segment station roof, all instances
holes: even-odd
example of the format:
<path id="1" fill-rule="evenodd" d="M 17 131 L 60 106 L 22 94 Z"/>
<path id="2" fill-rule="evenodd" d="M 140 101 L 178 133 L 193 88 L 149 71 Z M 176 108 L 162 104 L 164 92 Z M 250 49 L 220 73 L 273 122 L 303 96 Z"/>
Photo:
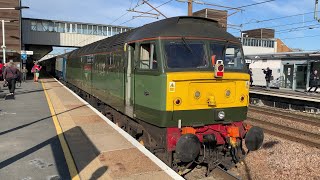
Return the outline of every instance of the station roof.
<path id="1" fill-rule="evenodd" d="M 59 23 L 63 23 L 78 24 L 92 25 L 97 26 L 107 26 L 112 27 L 123 28 L 127 28 L 132 29 L 132 27 L 120 26 L 115 25 L 101 24 L 88 23 L 84 22 L 75 22 L 71 21 L 55 20 L 44 19 L 32 18 L 22 18 L 22 20 L 25 20 L 40 21 L 52 22 Z"/>
<path id="2" fill-rule="evenodd" d="M 299 52 L 285 52 L 277 53 L 259 54 L 253 54 L 245 55 L 246 60 L 247 59 L 256 60 L 295 60 L 299 59 L 300 60 L 304 60 L 313 59 L 320 60 L 320 51 L 303 51 Z"/>

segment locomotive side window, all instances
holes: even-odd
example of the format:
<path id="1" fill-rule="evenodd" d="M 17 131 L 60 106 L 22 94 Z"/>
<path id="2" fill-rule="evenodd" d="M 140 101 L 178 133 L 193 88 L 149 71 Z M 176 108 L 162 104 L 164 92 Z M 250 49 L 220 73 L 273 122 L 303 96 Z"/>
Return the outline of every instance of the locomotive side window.
<path id="1" fill-rule="evenodd" d="M 241 48 L 234 46 L 230 46 L 226 48 L 225 55 L 225 62 L 224 62 L 226 70 L 227 68 L 232 69 L 243 69 L 245 63 L 242 54 Z"/>
<path id="2" fill-rule="evenodd" d="M 187 41 L 184 39 L 181 41 L 176 41 L 166 42 L 164 46 L 167 63 L 167 67 L 170 68 L 204 68 L 208 67 L 208 62 L 207 57 L 205 53 L 205 46 L 203 42 Z"/>
<path id="3" fill-rule="evenodd" d="M 139 69 L 157 69 L 157 61 L 156 57 L 155 45 L 153 44 L 147 43 L 149 44 L 142 44 L 140 47 L 140 56 L 138 66 Z"/>

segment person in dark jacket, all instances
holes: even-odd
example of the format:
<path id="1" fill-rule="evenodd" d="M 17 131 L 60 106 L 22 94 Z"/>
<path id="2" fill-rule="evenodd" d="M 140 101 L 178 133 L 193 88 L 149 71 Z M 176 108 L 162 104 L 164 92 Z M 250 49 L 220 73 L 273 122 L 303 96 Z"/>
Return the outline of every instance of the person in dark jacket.
<path id="1" fill-rule="evenodd" d="M 315 88 L 314 92 L 316 92 L 318 88 L 319 84 L 319 78 L 318 71 L 316 70 L 314 70 L 312 74 L 311 72 L 310 79 L 309 87 L 310 85 L 310 87 L 308 91 L 309 93 L 314 86 Z"/>
<path id="2" fill-rule="evenodd" d="M 266 86 L 267 89 L 270 89 L 270 83 L 272 76 L 272 71 L 268 66 L 266 70 L 264 69 L 262 69 L 264 74 L 265 74 Z"/>
<path id="3" fill-rule="evenodd" d="M 3 72 L 4 66 L 0 61 L 0 82 L 3 78 Z"/>
<path id="4" fill-rule="evenodd" d="M 248 73 L 250 76 L 250 87 L 252 87 L 253 80 L 252 75 L 253 77 L 252 68 L 249 68 Z"/>
<path id="5" fill-rule="evenodd" d="M 9 62 L 6 67 L 4 71 L 3 76 L 5 80 L 8 84 L 8 88 L 9 88 L 10 95 L 13 95 L 15 90 L 16 79 L 17 79 L 19 75 L 19 71 L 14 67 L 14 63 L 13 62 Z"/>

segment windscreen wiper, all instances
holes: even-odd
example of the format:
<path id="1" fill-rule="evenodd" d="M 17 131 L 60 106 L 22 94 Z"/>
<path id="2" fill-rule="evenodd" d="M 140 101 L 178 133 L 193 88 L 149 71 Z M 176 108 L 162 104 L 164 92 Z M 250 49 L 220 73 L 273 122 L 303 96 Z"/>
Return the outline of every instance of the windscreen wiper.
<path id="1" fill-rule="evenodd" d="M 182 40 L 187 49 L 192 53 L 193 53 L 191 48 L 188 44 L 185 39 L 185 37 L 182 37 Z"/>

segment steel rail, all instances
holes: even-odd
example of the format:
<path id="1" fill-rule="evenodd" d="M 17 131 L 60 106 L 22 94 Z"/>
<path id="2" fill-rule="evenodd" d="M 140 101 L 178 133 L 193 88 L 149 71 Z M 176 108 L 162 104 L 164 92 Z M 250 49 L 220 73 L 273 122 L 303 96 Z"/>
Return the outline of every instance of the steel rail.
<path id="1" fill-rule="evenodd" d="M 250 106 L 249 109 L 249 111 L 271 116 L 274 116 L 286 119 L 297 122 L 315 126 L 320 127 L 320 119 L 315 117 L 313 118 L 315 119 L 311 119 L 313 117 L 311 117 L 295 114 L 288 113 L 286 114 L 282 114 L 287 112 L 280 111 L 280 112 L 269 108 L 261 107 L 256 107 Z M 311 118 L 309 119 L 307 118 Z"/>
<path id="2" fill-rule="evenodd" d="M 263 129 L 266 133 L 280 137 L 285 138 L 285 139 L 300 143 L 313 147 L 320 148 L 320 143 L 319 138 L 320 140 L 320 135 L 318 134 L 313 133 L 293 128 L 265 121 L 256 118 L 248 117 L 247 120 L 249 122 L 253 125 L 257 125 Z M 303 135 L 304 136 L 306 137 L 304 139 Z"/>

